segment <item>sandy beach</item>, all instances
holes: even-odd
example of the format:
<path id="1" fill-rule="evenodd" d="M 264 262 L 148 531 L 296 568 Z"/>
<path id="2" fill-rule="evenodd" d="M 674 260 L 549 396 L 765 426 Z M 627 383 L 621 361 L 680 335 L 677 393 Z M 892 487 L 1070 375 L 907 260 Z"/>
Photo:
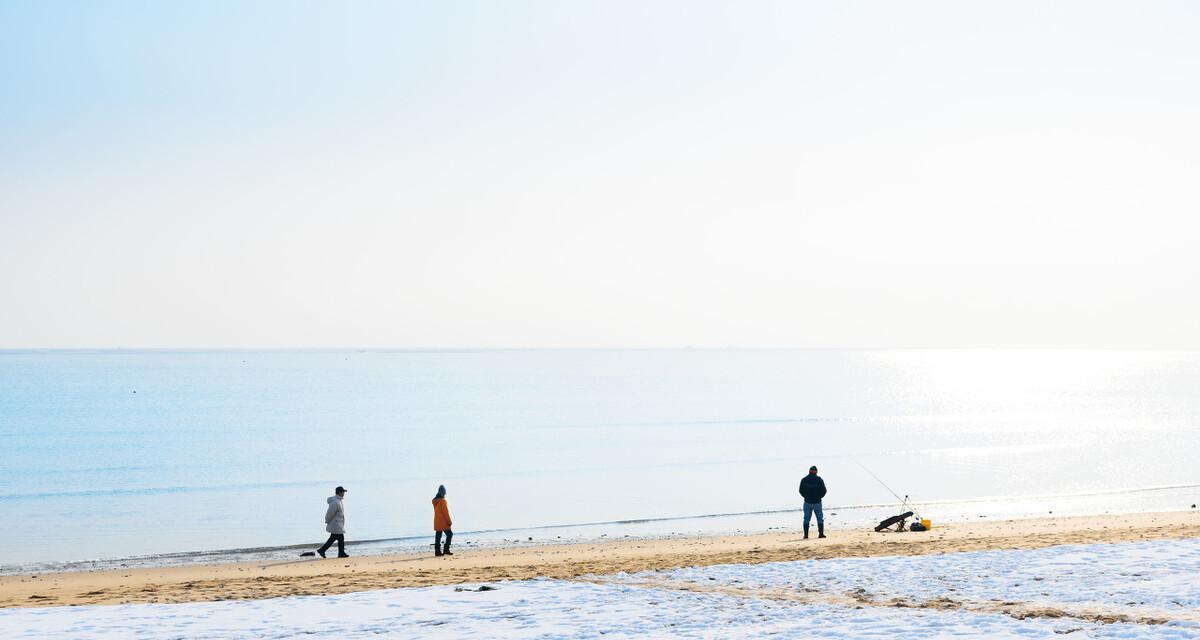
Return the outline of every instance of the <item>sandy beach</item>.
<path id="1" fill-rule="evenodd" d="M 1041 548 L 1059 545 L 1200 537 L 1200 512 L 1194 511 L 976 522 L 948 524 L 923 533 L 875 533 L 871 531 L 831 530 L 828 538 L 803 540 L 797 531 L 734 536 L 623 540 L 563 545 L 534 545 L 495 549 L 461 549 L 453 557 L 437 558 L 425 555 L 401 555 L 305 560 L 264 564 L 236 564 L 0 576 L 0 607 L 13 607 L 195 602 L 273 598 L 282 596 L 337 594 L 382 589 L 539 578 L 571 579 L 589 575 L 740 563 L 751 564 L 792 560 L 938 554 L 968 551 Z"/>

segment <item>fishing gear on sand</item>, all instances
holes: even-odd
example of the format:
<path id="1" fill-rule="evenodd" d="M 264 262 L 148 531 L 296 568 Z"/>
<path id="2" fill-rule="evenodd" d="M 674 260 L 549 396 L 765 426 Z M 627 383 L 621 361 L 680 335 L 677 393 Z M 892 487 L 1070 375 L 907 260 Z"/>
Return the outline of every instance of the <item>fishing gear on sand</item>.
<path id="1" fill-rule="evenodd" d="M 904 532 L 906 528 L 907 519 L 915 516 L 917 520 L 907 530 L 916 531 L 927 531 L 931 526 L 930 520 L 922 518 L 916 511 L 916 504 L 910 506 L 910 500 L 907 494 L 902 498 L 876 475 L 856 458 L 854 462 L 896 498 L 901 503 L 900 507 L 902 513 L 882 520 L 875 528 L 876 533 L 886 530 L 893 530 L 897 532 Z"/>

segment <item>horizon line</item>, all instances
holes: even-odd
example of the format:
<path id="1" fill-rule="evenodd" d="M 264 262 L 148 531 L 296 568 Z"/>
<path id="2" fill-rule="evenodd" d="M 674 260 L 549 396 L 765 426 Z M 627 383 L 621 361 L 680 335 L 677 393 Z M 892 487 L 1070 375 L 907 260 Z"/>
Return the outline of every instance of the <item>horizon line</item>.
<path id="1" fill-rule="evenodd" d="M 35 352 L 191 352 L 221 351 L 238 352 L 306 351 L 438 353 L 504 351 L 930 351 L 934 350 L 955 351 L 1199 351 L 1200 347 L 1192 346 L 1169 347 L 1153 346 L 688 346 L 629 346 L 595 347 L 583 346 L 537 347 L 516 346 L 502 347 L 475 347 L 469 346 L 451 347 L 357 346 L 209 346 L 195 347 L 173 346 L 143 346 L 131 347 L 121 346 L 89 347 L 65 346 L 43 347 L 0 347 L 0 353 Z"/>

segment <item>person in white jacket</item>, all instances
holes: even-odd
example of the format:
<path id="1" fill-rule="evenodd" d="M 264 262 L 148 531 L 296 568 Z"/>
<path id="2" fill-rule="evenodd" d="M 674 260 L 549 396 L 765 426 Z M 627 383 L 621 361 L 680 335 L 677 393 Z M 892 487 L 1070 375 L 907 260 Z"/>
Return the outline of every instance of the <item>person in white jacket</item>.
<path id="1" fill-rule="evenodd" d="M 339 485 L 335 490 L 335 495 L 327 499 L 327 508 L 325 516 L 326 530 L 330 535 L 327 541 L 316 551 L 322 558 L 326 557 L 325 553 L 336 540 L 338 547 L 338 558 L 350 557 L 345 551 L 345 524 L 344 499 L 347 490 Z"/>

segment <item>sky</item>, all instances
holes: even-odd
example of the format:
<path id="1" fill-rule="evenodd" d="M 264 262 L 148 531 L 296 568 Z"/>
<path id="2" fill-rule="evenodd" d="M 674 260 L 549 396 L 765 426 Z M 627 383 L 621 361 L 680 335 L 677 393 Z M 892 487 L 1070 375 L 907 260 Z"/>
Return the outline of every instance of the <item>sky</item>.
<path id="1" fill-rule="evenodd" d="M 1200 187 L 1200 5 L 1187 2 L 399 2 L 69 2 L 0 1 L 0 347 L 973 347 L 1200 348 Z"/>

